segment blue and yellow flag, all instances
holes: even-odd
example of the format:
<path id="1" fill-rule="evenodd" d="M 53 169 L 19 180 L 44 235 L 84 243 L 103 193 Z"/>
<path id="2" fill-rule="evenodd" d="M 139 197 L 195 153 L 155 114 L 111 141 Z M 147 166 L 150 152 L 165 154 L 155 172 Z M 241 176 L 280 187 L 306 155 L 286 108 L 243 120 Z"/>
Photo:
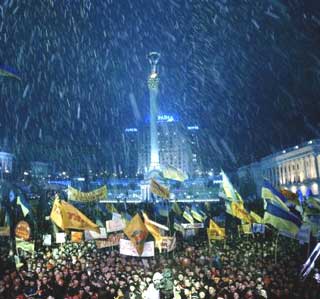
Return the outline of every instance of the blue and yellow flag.
<path id="1" fill-rule="evenodd" d="M 250 215 L 252 219 L 252 222 L 257 223 L 261 223 L 259 224 L 263 223 L 263 218 L 259 216 L 261 215 L 256 214 L 254 211 L 250 211 Z"/>
<path id="2" fill-rule="evenodd" d="M 165 169 L 163 171 L 163 177 L 169 179 L 178 181 L 182 182 L 189 178 L 188 177 L 188 176 L 180 170 L 172 166 L 168 165 L 167 165 Z"/>
<path id="3" fill-rule="evenodd" d="M 25 199 L 24 199 L 19 196 L 17 196 L 17 205 L 19 205 L 20 206 L 23 213 L 23 216 L 26 217 L 29 213 L 31 209 L 31 206 L 27 203 Z"/>
<path id="4" fill-rule="evenodd" d="M 207 218 L 204 212 L 203 212 L 197 207 L 193 204 L 191 208 L 191 214 L 194 219 L 200 222 L 202 222 Z"/>
<path id="5" fill-rule="evenodd" d="M 290 203 L 295 206 L 300 206 L 300 202 L 298 198 L 298 194 L 294 193 L 289 190 L 285 189 L 280 189 L 280 193 L 287 199 L 288 203 Z"/>
<path id="6" fill-rule="evenodd" d="M 173 201 L 175 202 L 173 203 L 171 208 L 174 213 L 179 216 L 182 215 L 183 212 L 180 207 L 177 201 Z"/>
<path id="7" fill-rule="evenodd" d="M 16 79 L 20 81 L 21 80 L 20 76 L 18 76 L 17 72 L 11 68 L 7 66 L 3 65 L 0 65 L 0 76 L 6 77 L 10 77 Z"/>
<path id="8" fill-rule="evenodd" d="M 243 201 L 240 195 L 237 193 L 229 179 L 226 175 L 222 169 L 221 173 L 222 177 L 222 183 L 221 183 L 223 191 L 224 191 L 224 197 L 230 201 L 239 202 L 239 201 L 241 202 Z"/>
<path id="9" fill-rule="evenodd" d="M 190 223 L 193 224 L 194 222 L 194 220 L 190 212 L 190 208 L 188 207 L 186 207 L 184 212 L 182 216 L 184 218 Z"/>
<path id="10" fill-rule="evenodd" d="M 297 216 L 292 213 L 288 211 L 283 209 L 270 200 L 266 200 L 266 204 L 264 216 L 263 221 L 264 219 L 264 223 L 268 223 L 275 227 L 277 229 L 281 231 L 288 232 L 294 235 L 296 235 L 298 232 L 301 225 L 301 221 Z"/>
<path id="11" fill-rule="evenodd" d="M 271 185 L 269 181 L 265 180 L 264 180 L 261 192 L 261 197 L 266 200 L 268 200 L 275 205 L 289 212 L 289 209 L 287 205 L 287 201 L 288 201 L 283 194 L 282 194 Z"/>
<path id="12" fill-rule="evenodd" d="M 184 233 L 184 229 L 180 221 L 175 217 L 174 220 L 174 228 L 176 231 L 180 231 L 180 232 Z"/>
<path id="13" fill-rule="evenodd" d="M 320 211 L 320 199 L 313 197 L 309 196 L 311 197 L 308 197 L 307 201 L 306 201 L 309 206 L 311 206 L 311 208 L 318 209 L 316 210 Z"/>

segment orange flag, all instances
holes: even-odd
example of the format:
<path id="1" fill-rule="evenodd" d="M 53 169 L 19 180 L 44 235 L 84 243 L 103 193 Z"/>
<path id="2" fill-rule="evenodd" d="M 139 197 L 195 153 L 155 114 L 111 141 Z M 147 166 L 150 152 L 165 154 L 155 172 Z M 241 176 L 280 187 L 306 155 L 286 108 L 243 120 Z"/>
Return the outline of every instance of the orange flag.
<path id="1" fill-rule="evenodd" d="M 124 230 L 123 230 L 126 235 L 130 240 L 135 247 L 140 256 L 141 255 L 143 251 L 145 240 L 146 240 L 148 235 L 148 231 L 139 214 L 137 213 L 131 220 Z"/>

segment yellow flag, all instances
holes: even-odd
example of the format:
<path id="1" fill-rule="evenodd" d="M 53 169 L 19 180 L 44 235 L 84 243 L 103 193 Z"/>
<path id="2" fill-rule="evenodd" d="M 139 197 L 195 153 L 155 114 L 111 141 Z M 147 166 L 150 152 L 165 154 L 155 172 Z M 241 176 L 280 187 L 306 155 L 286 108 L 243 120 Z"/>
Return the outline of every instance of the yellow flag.
<path id="1" fill-rule="evenodd" d="M 172 166 L 168 165 L 164 170 L 163 168 L 163 174 L 164 178 L 170 179 L 182 182 L 189 178 L 188 177 L 188 176 L 180 170 Z"/>
<path id="2" fill-rule="evenodd" d="M 146 213 L 143 213 L 144 221 L 144 223 L 146 227 L 149 232 L 154 237 L 155 241 L 155 246 L 160 249 L 159 250 L 161 253 L 162 248 L 161 244 L 163 239 L 163 237 L 161 234 L 161 229 L 165 230 L 169 230 L 167 227 L 153 221 L 149 219 L 149 218 Z"/>
<path id="3" fill-rule="evenodd" d="M 245 209 L 242 203 L 231 202 L 231 211 L 233 216 L 238 218 L 240 219 L 246 223 L 251 223 L 252 221 L 252 219 L 250 215 Z"/>
<path id="4" fill-rule="evenodd" d="M 54 201 L 54 203 L 51 212 L 50 217 L 53 222 L 59 227 L 63 230 L 65 230 L 64 222 L 63 221 L 61 209 L 62 209 L 61 205 L 60 200 L 56 197 Z"/>
<path id="5" fill-rule="evenodd" d="M 168 189 L 160 184 L 156 181 L 153 179 L 151 179 L 150 191 L 154 194 L 159 196 L 165 199 L 170 199 L 170 193 Z"/>
<path id="6" fill-rule="evenodd" d="M 86 230 L 90 230 L 95 231 L 99 233 L 100 231 L 98 226 L 94 223 L 86 216 L 72 205 L 62 200 L 59 203 L 59 199 L 55 199 L 54 205 L 51 212 L 50 216 L 53 222 L 63 230 L 68 229 Z"/>
<path id="7" fill-rule="evenodd" d="M 71 233 L 71 242 L 77 243 L 81 243 L 81 242 L 83 239 L 83 232 L 73 231 Z"/>
<path id="8" fill-rule="evenodd" d="M 251 224 L 241 224 L 243 225 L 239 226 L 241 231 L 245 234 L 252 234 L 252 229 Z"/>
<path id="9" fill-rule="evenodd" d="M 139 255 L 141 255 L 143 251 L 144 245 L 145 240 L 146 240 L 148 235 L 148 231 L 139 214 L 137 213 L 132 219 L 123 231 L 130 240 L 135 247 Z"/>
<path id="10" fill-rule="evenodd" d="M 210 219 L 209 229 L 208 227 L 207 231 L 208 239 L 211 240 L 220 240 L 225 238 L 225 230 L 226 229 L 222 228 L 212 220 Z"/>
<path id="11" fill-rule="evenodd" d="M 109 212 L 111 213 L 115 213 L 119 214 L 119 213 L 115 206 L 111 203 L 106 203 L 106 207 Z"/>

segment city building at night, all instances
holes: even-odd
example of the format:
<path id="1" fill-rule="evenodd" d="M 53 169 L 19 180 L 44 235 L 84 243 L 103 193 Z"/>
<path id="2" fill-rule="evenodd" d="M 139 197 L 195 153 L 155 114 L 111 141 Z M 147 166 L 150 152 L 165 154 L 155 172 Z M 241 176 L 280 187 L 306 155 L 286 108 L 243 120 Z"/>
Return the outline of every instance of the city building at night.
<path id="1" fill-rule="evenodd" d="M 177 115 L 166 114 L 158 115 L 157 124 L 159 151 L 159 157 L 160 165 L 163 166 L 170 165 L 183 171 L 192 177 L 198 174 L 201 169 L 198 152 L 198 142 L 199 126 L 185 126 L 179 119 Z M 138 172 L 143 174 L 147 171 L 151 156 L 150 153 L 150 131 L 147 123 L 141 127 L 138 133 Z"/>
<path id="2" fill-rule="evenodd" d="M 30 163 L 31 169 L 31 175 L 36 178 L 46 178 L 49 174 L 49 164 L 44 162 L 36 161 L 34 161 Z"/>
<path id="3" fill-rule="evenodd" d="M 6 152 L 0 152 L 0 170 L 1 176 L 6 173 L 12 173 L 13 169 L 13 161 L 14 157 L 13 154 Z"/>
<path id="4" fill-rule="evenodd" d="M 240 181 L 248 179 L 252 180 L 255 184 L 259 195 L 264 178 L 269 180 L 276 188 L 286 188 L 295 193 L 298 189 L 305 195 L 306 190 L 310 189 L 314 195 L 319 194 L 320 174 L 320 139 L 316 139 L 284 150 L 267 156 L 256 162 L 239 168 L 237 173 Z"/>

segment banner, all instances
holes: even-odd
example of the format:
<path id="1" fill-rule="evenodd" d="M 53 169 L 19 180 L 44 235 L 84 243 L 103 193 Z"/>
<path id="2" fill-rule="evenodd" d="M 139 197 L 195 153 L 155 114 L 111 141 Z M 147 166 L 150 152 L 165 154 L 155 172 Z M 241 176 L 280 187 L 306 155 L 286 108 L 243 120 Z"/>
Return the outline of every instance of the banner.
<path id="1" fill-rule="evenodd" d="M 29 242 L 22 239 L 17 238 L 15 239 L 16 243 L 16 249 L 20 249 L 19 248 L 24 251 L 31 252 L 31 253 L 34 252 L 35 248 L 34 250 L 34 242 Z"/>
<path id="2" fill-rule="evenodd" d="M 87 230 L 84 232 L 85 236 L 85 240 L 87 241 L 99 239 L 106 239 L 107 237 L 107 233 L 105 228 L 101 227 L 99 228 L 100 232 L 101 233 L 99 233 L 92 231 L 87 231 Z"/>
<path id="3" fill-rule="evenodd" d="M 175 235 L 172 237 L 167 237 L 169 236 L 162 237 L 161 244 L 161 250 L 163 250 L 169 252 L 173 251 L 176 247 L 176 237 Z"/>
<path id="4" fill-rule="evenodd" d="M 125 227 L 125 222 L 121 219 L 117 219 L 113 220 L 110 220 L 106 221 L 106 229 L 108 233 L 111 232 L 122 231 Z"/>
<path id="5" fill-rule="evenodd" d="M 181 224 L 184 229 L 197 229 L 204 228 L 204 223 L 183 223 Z"/>
<path id="6" fill-rule="evenodd" d="M 107 198 L 107 187 L 105 186 L 102 187 L 97 189 L 90 192 L 82 192 L 70 186 L 68 186 L 68 199 L 73 201 L 84 202 L 89 202 L 101 200 Z"/>
<path id="7" fill-rule="evenodd" d="M 71 231 L 71 242 L 77 243 L 81 243 L 83 239 L 83 232 Z"/>
<path id="8" fill-rule="evenodd" d="M 150 187 L 150 191 L 154 194 L 165 199 L 170 199 L 170 193 L 168 189 L 160 184 L 156 181 L 153 179 L 151 179 Z"/>
<path id="9" fill-rule="evenodd" d="M 103 240 L 96 240 L 96 245 L 98 249 L 106 248 L 116 246 L 118 246 L 121 238 L 122 240 L 125 236 L 123 232 L 114 233 L 108 234 L 107 238 Z"/>
<path id="10" fill-rule="evenodd" d="M 88 230 L 92 230 L 100 233 L 99 227 L 80 211 L 72 205 L 68 203 L 63 200 L 56 198 L 54 202 L 50 216 L 53 222 L 63 230 L 67 229 Z"/>
<path id="11" fill-rule="evenodd" d="M 52 238 L 51 234 L 46 234 L 44 235 L 43 236 L 43 246 L 51 246 L 52 244 Z"/>
<path id="12" fill-rule="evenodd" d="M 31 233 L 29 224 L 25 221 L 19 221 L 17 225 L 16 224 L 15 233 L 16 237 L 22 239 L 26 241 L 30 239 L 30 235 Z"/>
<path id="13" fill-rule="evenodd" d="M 112 215 L 112 220 L 117 220 L 122 218 L 122 215 L 118 213 L 113 212 Z"/>
<path id="14" fill-rule="evenodd" d="M 6 237 L 10 236 L 10 227 L 8 226 L 3 226 L 1 227 L 0 228 L 0 237 Z"/>
<path id="15" fill-rule="evenodd" d="M 66 241 L 66 233 L 56 233 L 56 243 L 61 244 L 61 243 L 65 243 Z"/>
<path id="16" fill-rule="evenodd" d="M 120 254 L 128 256 L 141 257 L 153 257 L 154 255 L 154 243 L 153 241 L 145 242 L 141 254 L 138 253 L 135 247 L 131 242 L 130 240 L 120 239 Z"/>

